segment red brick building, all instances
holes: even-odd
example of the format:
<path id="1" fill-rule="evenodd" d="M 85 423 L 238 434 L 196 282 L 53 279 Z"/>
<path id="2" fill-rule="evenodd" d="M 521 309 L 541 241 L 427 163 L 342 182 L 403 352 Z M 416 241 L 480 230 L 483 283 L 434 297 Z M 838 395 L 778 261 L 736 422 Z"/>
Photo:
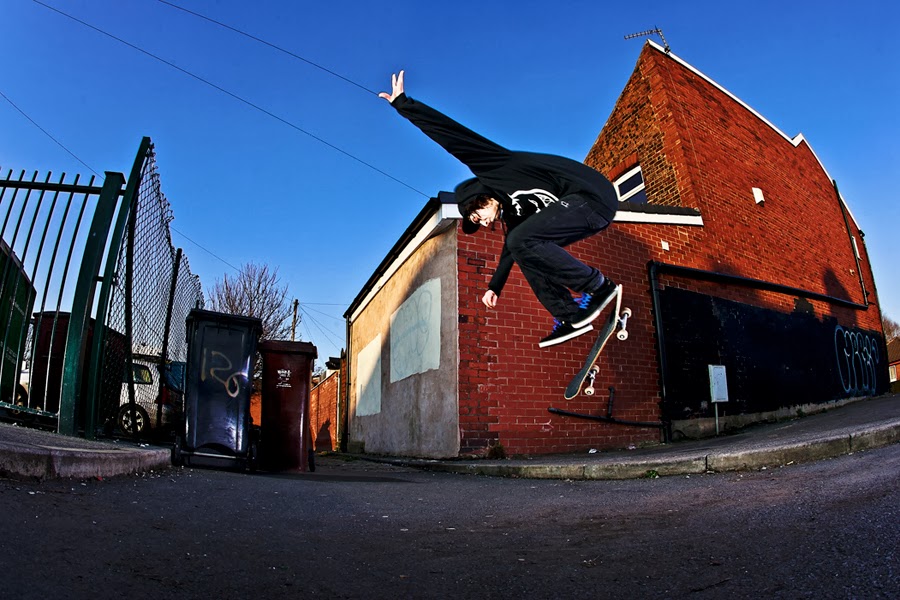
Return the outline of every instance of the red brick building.
<path id="1" fill-rule="evenodd" d="M 573 253 L 625 286 L 624 304 L 634 311 L 627 342 L 611 341 L 602 357 L 598 396 L 563 400 L 562 392 L 594 340 L 590 334 L 556 347 L 538 349 L 537 342 L 552 323 L 515 267 L 496 311 L 488 311 L 479 303 L 503 244 L 501 231 L 462 235 L 452 194 L 441 193 L 426 206 L 349 307 L 348 439 L 351 449 L 377 453 L 437 457 L 487 453 L 500 445 L 508 455 L 572 452 L 650 442 L 712 416 L 708 365 L 725 365 L 730 400 L 718 408 L 723 415 L 767 414 L 887 391 L 886 351 L 873 277 L 860 230 L 830 177 L 802 135 L 792 139 L 706 76 L 650 41 L 585 161 L 615 182 L 623 202 L 614 224 L 606 231 L 571 247 Z M 606 418 L 595 421 L 549 413 L 549 407 Z"/>

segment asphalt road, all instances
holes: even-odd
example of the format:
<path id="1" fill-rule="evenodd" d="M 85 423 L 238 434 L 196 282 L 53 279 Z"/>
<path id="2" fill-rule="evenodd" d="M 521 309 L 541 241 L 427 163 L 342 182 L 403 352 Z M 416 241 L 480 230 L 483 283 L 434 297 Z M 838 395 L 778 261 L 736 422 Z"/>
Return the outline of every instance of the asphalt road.
<path id="1" fill-rule="evenodd" d="M 3 597 L 20 599 L 37 598 L 394 598 L 897 598 L 900 578 L 900 444 L 820 462 L 752 472 L 622 481 L 553 481 L 491 478 L 419 471 L 367 462 L 320 458 L 316 474 L 255 474 L 188 468 L 103 480 L 61 480 L 33 483 L 0 479 L 0 555 L 4 560 Z"/>

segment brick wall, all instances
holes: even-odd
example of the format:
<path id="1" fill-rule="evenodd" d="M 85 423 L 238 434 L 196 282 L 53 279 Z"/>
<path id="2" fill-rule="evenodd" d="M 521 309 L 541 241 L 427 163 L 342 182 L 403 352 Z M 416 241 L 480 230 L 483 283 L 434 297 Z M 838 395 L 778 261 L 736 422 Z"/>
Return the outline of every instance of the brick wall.
<path id="1" fill-rule="evenodd" d="M 460 454 L 482 453 L 501 440 L 497 428 L 499 421 L 500 399 L 490 393 L 500 375 L 496 363 L 499 343 L 507 341 L 507 334 L 501 333 L 500 324 L 490 316 L 480 300 L 485 291 L 503 243 L 502 237 L 495 233 L 478 236 L 470 236 L 463 234 L 460 226 L 457 231 L 458 240 L 459 356 L 459 410 Z"/>
<path id="2" fill-rule="evenodd" d="M 257 381 L 254 386 L 254 390 L 251 394 L 250 405 L 250 411 L 252 422 L 255 426 L 260 426 L 261 422 L 261 392 L 256 388 L 261 385 Z"/>
<path id="3" fill-rule="evenodd" d="M 642 66 L 640 60 L 635 71 L 617 101 L 611 114 L 584 162 L 613 180 L 640 163 L 645 181 L 648 196 L 652 196 L 654 204 L 696 208 L 696 202 L 691 200 L 690 187 L 684 180 L 685 172 L 676 170 L 675 165 L 683 162 L 681 157 L 682 147 L 666 148 L 662 125 L 657 119 L 652 98 L 659 100 L 660 94 L 651 90 L 649 82 L 642 74 Z"/>
<path id="4" fill-rule="evenodd" d="M 692 233 L 660 260 L 682 265 L 777 283 L 859 303 L 865 303 L 841 206 L 832 183 L 805 141 L 796 146 L 723 91 L 672 58 L 648 45 L 644 48 L 635 71 L 585 162 L 608 174 L 632 166 L 621 161 L 641 164 L 649 196 L 652 203 L 679 204 L 701 210 L 705 227 Z M 834 316 L 844 323 L 878 331 L 880 319 L 873 277 L 859 231 L 848 215 L 851 231 L 863 256 L 861 268 L 871 307 L 866 312 L 813 302 L 817 316 Z M 776 294 L 668 279 L 665 283 L 782 310 L 793 310 L 794 299 Z M 754 187 L 761 188 L 767 201 L 757 206 L 751 193 Z"/>
<path id="5" fill-rule="evenodd" d="M 485 453 L 490 445 L 501 444 L 509 454 L 534 454 L 620 447 L 659 439 L 659 431 L 573 419 L 547 413 L 548 407 L 593 414 L 607 414 L 608 386 L 615 387 L 613 416 L 621 420 L 656 421 L 660 418 L 660 377 L 647 267 L 651 260 L 762 280 L 863 304 L 864 300 L 840 204 L 830 180 L 805 141 L 796 146 L 744 106 L 679 62 L 648 45 L 585 162 L 612 178 L 640 163 L 652 203 L 700 209 L 704 227 L 615 223 L 607 231 L 569 247 L 573 253 L 625 286 L 624 304 L 634 311 L 627 342 L 612 340 L 602 356 L 597 395 L 564 401 L 563 390 L 580 365 L 595 337 L 591 334 L 549 349 L 539 349 L 536 342 L 551 329 L 551 317 L 538 302 L 516 266 L 494 311 L 480 304 L 502 247 L 503 232 L 483 230 L 471 236 L 458 232 L 460 351 L 460 421 L 461 453 Z M 796 298 L 749 288 L 665 275 L 660 283 L 786 312 L 794 311 Z M 832 316 L 845 325 L 880 331 L 880 317 L 871 270 L 860 236 L 851 219 L 851 231 L 859 244 L 863 277 L 872 305 L 865 312 L 816 300 L 809 303 L 817 317 Z M 766 202 L 757 206 L 752 194 L 754 186 L 763 190 Z"/>
<path id="6" fill-rule="evenodd" d="M 310 427 L 312 438 L 312 446 L 317 452 L 337 450 L 339 444 L 337 419 L 338 415 L 337 409 L 340 383 L 341 379 L 338 372 L 334 372 L 323 381 L 319 382 L 310 392 Z"/>
<path id="7" fill-rule="evenodd" d="M 501 443 L 508 454 L 536 454 L 586 451 L 592 448 L 612 448 L 659 440 L 659 431 L 649 428 L 630 428 L 557 416 L 546 411 L 550 407 L 594 414 L 606 414 L 609 385 L 615 386 L 614 415 L 618 419 L 653 422 L 658 420 L 658 375 L 645 265 L 649 256 L 648 243 L 633 232 L 638 226 L 614 226 L 601 234 L 571 247 L 573 254 L 594 265 L 625 286 L 625 304 L 635 312 L 629 326 L 630 336 L 627 342 L 611 341 L 603 355 L 596 396 L 565 401 L 562 394 L 568 382 L 579 369 L 595 337 L 587 335 L 565 344 L 541 350 L 536 343 L 552 328 L 552 318 L 539 303 L 516 266 L 494 310 L 487 309 L 480 303 L 502 247 L 502 231 L 481 231 L 471 236 L 459 233 L 460 272 L 460 430 L 463 453 L 485 453 L 489 445 Z M 608 259 L 610 252 L 629 259 L 627 266 Z M 670 226 L 643 226 L 662 230 Z M 647 231 L 640 229 L 641 236 L 647 237 Z"/>

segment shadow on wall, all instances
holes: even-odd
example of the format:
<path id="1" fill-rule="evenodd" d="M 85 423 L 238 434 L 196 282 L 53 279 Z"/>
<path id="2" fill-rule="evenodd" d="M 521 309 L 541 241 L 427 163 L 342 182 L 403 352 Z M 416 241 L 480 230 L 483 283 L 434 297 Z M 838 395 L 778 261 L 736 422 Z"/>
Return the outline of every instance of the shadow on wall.
<path id="1" fill-rule="evenodd" d="M 330 451 L 334 448 L 331 432 L 331 422 L 330 419 L 324 421 L 316 435 L 315 440 L 315 449 L 317 452 Z"/>
<path id="2" fill-rule="evenodd" d="M 857 302 L 839 280 L 835 271 L 829 268 L 826 271 L 823 276 L 824 293 L 832 297 L 853 302 Z M 832 311 L 833 316 L 837 317 L 849 327 L 854 327 L 858 326 L 859 322 L 857 310 L 853 309 L 845 309 L 841 314 L 837 314 L 836 311 Z"/>
<path id="3" fill-rule="evenodd" d="M 834 270 L 829 268 L 825 272 L 823 276 L 823 284 L 826 295 L 841 299 L 850 299 L 847 289 L 840 283 Z"/>

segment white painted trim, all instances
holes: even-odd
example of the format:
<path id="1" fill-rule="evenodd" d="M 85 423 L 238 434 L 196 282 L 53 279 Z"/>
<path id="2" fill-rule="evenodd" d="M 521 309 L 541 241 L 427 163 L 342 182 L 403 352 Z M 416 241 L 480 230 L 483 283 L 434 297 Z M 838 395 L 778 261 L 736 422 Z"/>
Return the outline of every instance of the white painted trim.
<path id="1" fill-rule="evenodd" d="M 443 204 L 441 211 L 444 218 L 450 218 L 461 219 L 463 215 L 460 213 L 458 204 Z"/>
<path id="2" fill-rule="evenodd" d="M 789 142 L 796 148 L 800 143 L 806 141 L 807 146 L 830 181 L 834 181 L 810 144 L 800 132 L 793 139 L 787 135 L 739 98 L 703 73 L 671 52 L 667 52 L 664 48 L 652 40 L 647 39 L 647 43 L 653 48 L 671 58 L 703 79 L 730 97 L 739 104 L 745 108 Z M 858 230 L 859 225 L 846 202 L 841 196 L 839 201 L 843 204 Z"/>
<path id="3" fill-rule="evenodd" d="M 701 215 L 680 215 L 637 212 L 618 210 L 613 222 L 676 225 L 703 226 L 703 220 Z"/>
<path id="4" fill-rule="evenodd" d="M 618 182 L 626 180 L 634 174 L 639 171 L 641 171 L 640 163 L 636 165 L 617 177 L 613 183 L 615 184 Z"/>

